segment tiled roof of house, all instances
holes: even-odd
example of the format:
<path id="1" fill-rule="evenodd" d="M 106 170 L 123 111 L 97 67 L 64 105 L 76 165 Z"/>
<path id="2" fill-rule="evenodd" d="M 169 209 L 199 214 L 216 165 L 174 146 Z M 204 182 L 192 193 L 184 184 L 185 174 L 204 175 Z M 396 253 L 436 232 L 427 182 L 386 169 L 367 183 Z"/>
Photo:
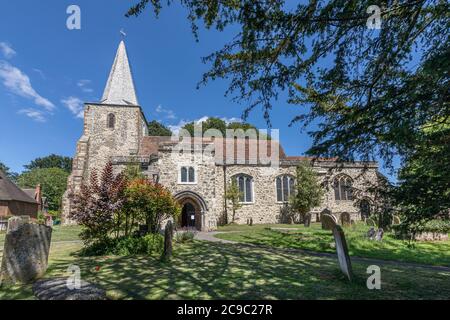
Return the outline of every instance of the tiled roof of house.
<path id="1" fill-rule="evenodd" d="M 0 169 L 0 200 L 7 201 L 17 201 L 31 203 L 38 203 L 31 197 L 17 186 L 11 181 L 9 179 Z"/>

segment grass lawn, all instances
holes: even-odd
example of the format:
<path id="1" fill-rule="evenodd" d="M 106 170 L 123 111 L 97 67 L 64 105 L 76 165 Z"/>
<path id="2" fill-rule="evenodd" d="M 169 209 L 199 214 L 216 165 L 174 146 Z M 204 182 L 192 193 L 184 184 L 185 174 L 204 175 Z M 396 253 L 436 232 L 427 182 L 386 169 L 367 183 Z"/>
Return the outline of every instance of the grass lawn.
<path id="1" fill-rule="evenodd" d="M 77 252 L 83 244 L 74 242 L 53 242 L 51 249 L 48 272 L 45 277 L 67 276 L 66 271 L 69 265 L 78 265 L 82 271 L 82 278 L 97 284 L 105 289 L 110 299 L 450 299 L 450 272 L 400 266 L 381 266 L 381 290 L 367 290 L 366 285 L 366 269 L 369 263 L 353 263 L 356 281 L 350 285 L 340 273 L 336 258 L 317 257 L 295 253 L 285 253 L 281 251 L 230 244 L 195 241 L 186 244 L 175 244 L 174 257 L 170 263 L 162 263 L 158 257 L 144 256 L 120 257 L 116 256 L 91 258 L 78 256 Z M 0 299 L 32 299 L 31 285 L 0 288 Z M 61 227 L 60 232 L 64 233 L 65 229 Z"/>
<path id="2" fill-rule="evenodd" d="M 427 264 L 434 265 L 450 266 L 450 241 L 436 242 L 416 242 L 413 246 L 409 246 L 407 242 L 395 239 L 391 233 L 385 233 L 384 237 L 382 242 L 370 241 L 365 236 L 369 228 L 365 225 L 361 223 L 344 229 L 349 249 L 350 255 L 355 256 L 370 258 Z M 275 247 L 304 249 L 314 251 L 335 253 L 334 240 L 331 231 L 321 230 L 321 223 L 313 223 L 310 228 L 306 228 L 302 225 L 256 225 L 252 226 L 242 225 L 232 225 L 220 227 L 218 231 L 234 231 L 216 235 L 218 238 L 240 242 L 268 245 Z M 288 228 L 292 230 L 270 230 L 271 227 L 278 228 Z"/>

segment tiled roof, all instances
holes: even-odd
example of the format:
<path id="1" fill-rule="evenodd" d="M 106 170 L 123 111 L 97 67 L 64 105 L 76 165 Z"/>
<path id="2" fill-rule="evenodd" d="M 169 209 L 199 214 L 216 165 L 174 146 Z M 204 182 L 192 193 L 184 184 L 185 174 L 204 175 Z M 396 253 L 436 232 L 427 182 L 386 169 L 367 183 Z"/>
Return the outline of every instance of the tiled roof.
<path id="1" fill-rule="evenodd" d="M 31 203 L 37 203 L 35 200 L 17 186 L 0 170 L 0 200 L 7 201 L 17 201 Z"/>

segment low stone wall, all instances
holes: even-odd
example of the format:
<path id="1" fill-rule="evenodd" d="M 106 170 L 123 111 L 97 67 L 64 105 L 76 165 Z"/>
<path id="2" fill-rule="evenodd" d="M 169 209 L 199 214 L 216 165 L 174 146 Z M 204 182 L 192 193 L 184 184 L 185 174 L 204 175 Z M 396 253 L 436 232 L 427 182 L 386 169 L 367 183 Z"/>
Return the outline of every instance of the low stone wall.
<path id="1" fill-rule="evenodd" d="M 446 233 L 425 232 L 424 232 L 416 236 L 416 240 L 419 241 L 445 241 L 449 239 L 448 234 Z"/>

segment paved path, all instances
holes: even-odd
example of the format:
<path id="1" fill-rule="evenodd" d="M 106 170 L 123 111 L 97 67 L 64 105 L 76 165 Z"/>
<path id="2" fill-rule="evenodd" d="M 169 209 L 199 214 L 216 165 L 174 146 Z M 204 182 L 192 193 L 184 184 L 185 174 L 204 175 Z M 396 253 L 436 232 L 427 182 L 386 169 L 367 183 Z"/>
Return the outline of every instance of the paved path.
<path id="1" fill-rule="evenodd" d="M 282 248 L 264 245 L 260 245 L 248 243 L 244 243 L 216 238 L 215 235 L 223 233 L 240 232 L 238 231 L 232 231 L 230 232 L 198 232 L 195 239 L 200 240 L 232 244 L 245 248 L 261 248 L 273 253 L 280 253 L 301 254 L 320 257 L 325 257 L 337 259 L 337 255 L 333 253 L 319 252 L 293 248 Z M 355 262 L 360 262 L 373 264 L 401 266 L 419 268 L 438 271 L 450 272 L 450 267 L 444 266 L 437 266 L 391 260 L 384 260 L 351 256 L 351 260 Z"/>

